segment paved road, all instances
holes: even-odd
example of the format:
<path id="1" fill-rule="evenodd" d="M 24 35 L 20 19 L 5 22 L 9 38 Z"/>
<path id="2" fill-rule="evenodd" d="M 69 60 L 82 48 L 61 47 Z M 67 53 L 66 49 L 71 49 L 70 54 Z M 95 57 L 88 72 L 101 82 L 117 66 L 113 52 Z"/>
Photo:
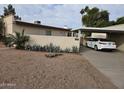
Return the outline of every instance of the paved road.
<path id="1" fill-rule="evenodd" d="M 87 48 L 83 48 L 81 54 L 89 60 L 92 65 L 93 65 L 99 70 L 103 73 L 109 78 L 110 78 L 110 79 L 116 86 L 120 88 L 124 88 L 124 53 L 118 51 L 114 52 L 97 51 Z"/>

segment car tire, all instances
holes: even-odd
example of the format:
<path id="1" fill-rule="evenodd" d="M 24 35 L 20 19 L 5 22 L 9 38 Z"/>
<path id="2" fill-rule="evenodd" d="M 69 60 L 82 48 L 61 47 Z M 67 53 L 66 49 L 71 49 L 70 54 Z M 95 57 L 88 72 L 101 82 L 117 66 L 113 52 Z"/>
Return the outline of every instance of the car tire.
<path id="1" fill-rule="evenodd" d="M 96 44 L 94 47 L 94 48 L 97 52 L 98 50 L 98 48 Z"/>

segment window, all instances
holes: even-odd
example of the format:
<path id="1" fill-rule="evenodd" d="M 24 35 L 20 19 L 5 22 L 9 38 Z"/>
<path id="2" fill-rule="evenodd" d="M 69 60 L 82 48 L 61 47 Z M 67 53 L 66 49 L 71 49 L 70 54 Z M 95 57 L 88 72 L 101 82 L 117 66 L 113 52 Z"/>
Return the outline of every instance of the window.
<path id="1" fill-rule="evenodd" d="M 66 36 L 65 32 L 62 31 L 60 32 L 61 36 Z"/>
<path id="2" fill-rule="evenodd" d="M 52 35 L 50 30 L 48 30 L 46 31 L 46 35 L 52 36 L 50 35 Z"/>

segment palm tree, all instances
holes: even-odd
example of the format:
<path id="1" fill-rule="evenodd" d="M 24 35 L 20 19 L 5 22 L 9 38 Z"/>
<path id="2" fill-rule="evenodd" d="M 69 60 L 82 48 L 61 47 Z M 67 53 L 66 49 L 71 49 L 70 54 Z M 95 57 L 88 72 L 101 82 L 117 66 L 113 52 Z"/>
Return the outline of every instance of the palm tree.
<path id="1" fill-rule="evenodd" d="M 21 32 L 23 33 L 15 32 L 15 35 L 9 34 L 6 40 L 7 41 L 8 39 L 8 44 L 7 45 L 11 46 L 16 45 L 16 49 L 24 49 L 25 48 L 25 44 L 29 41 L 29 36 L 27 36 L 24 34 L 24 30 Z"/>
<path id="2" fill-rule="evenodd" d="M 10 4 L 6 7 L 4 7 L 4 16 L 11 14 L 15 14 L 14 15 L 16 14 L 15 9 L 16 8 L 12 8 L 14 7 Z"/>

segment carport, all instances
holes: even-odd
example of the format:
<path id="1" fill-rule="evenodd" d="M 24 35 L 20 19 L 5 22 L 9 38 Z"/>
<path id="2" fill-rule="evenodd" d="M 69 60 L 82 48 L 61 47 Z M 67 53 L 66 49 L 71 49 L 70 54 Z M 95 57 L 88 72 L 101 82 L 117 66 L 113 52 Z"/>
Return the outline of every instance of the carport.
<path id="1" fill-rule="evenodd" d="M 86 35 L 89 36 L 91 36 L 91 33 L 106 33 L 107 35 L 107 39 L 109 39 L 116 42 L 116 43 L 118 50 L 124 51 L 124 29 L 120 29 L 108 28 L 102 28 L 88 27 L 82 27 L 84 28 L 74 29 L 72 30 L 72 34 L 73 36 L 77 36 L 81 38 L 80 41 L 81 39 L 80 44 L 85 45 L 86 39 Z"/>

